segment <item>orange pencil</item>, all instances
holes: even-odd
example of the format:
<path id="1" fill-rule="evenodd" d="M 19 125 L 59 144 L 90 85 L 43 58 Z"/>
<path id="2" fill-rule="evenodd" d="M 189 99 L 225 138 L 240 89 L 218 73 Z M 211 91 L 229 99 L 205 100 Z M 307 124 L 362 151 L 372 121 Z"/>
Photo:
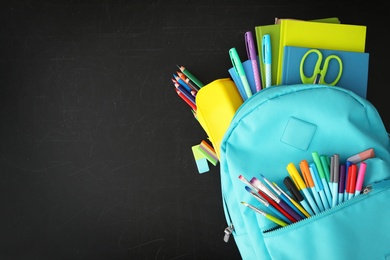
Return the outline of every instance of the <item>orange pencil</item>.
<path id="1" fill-rule="evenodd" d="M 192 90 L 197 92 L 200 89 L 192 83 L 189 78 L 188 78 L 184 75 L 185 74 L 181 72 L 177 72 L 177 74 L 184 82 L 188 84 L 188 85 Z"/>

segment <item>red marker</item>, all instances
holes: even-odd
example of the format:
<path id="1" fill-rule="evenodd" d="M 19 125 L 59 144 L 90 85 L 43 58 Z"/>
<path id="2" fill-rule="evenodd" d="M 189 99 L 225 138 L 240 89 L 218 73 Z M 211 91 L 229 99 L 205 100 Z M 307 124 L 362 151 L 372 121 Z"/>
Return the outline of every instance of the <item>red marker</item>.
<path id="1" fill-rule="evenodd" d="M 357 165 L 352 163 L 348 170 L 348 175 L 347 186 L 348 200 L 352 198 L 354 198 L 353 197 L 355 193 L 356 182 L 357 174 Z"/>

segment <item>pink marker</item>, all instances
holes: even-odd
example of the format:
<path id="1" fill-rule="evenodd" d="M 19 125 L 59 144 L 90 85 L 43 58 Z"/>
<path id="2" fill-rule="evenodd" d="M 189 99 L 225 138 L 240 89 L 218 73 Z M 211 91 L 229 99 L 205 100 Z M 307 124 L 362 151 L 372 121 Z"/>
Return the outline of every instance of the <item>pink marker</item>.
<path id="1" fill-rule="evenodd" d="M 347 161 L 351 162 L 352 163 L 356 164 L 369 158 L 373 158 L 375 155 L 374 150 L 375 149 L 372 148 L 368 149 L 359 153 L 348 158 L 347 157 Z"/>
<path id="2" fill-rule="evenodd" d="M 355 196 L 359 195 L 361 192 L 363 184 L 364 178 L 366 171 L 366 164 L 365 162 L 361 162 L 359 168 L 356 184 L 355 192 Z"/>

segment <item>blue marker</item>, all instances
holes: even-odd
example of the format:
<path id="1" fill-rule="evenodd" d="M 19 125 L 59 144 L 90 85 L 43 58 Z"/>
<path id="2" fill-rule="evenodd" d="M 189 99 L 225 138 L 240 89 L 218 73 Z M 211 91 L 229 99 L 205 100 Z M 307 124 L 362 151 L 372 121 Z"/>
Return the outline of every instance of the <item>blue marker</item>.
<path id="1" fill-rule="evenodd" d="M 320 179 L 319 175 L 317 171 L 316 165 L 314 163 L 310 163 L 309 167 L 315 186 L 316 190 L 320 196 L 321 200 L 321 204 L 317 202 L 318 206 L 322 212 L 325 208 L 329 208 L 328 203 L 324 192 L 322 183 Z M 326 207 L 327 205 L 328 207 Z"/>
<path id="2" fill-rule="evenodd" d="M 329 208 L 332 203 L 332 197 L 328 183 L 328 182 L 326 179 L 325 172 L 322 166 L 322 164 L 319 156 L 317 152 L 312 152 L 312 157 L 316 166 L 316 169 L 319 175 L 320 179 L 321 183 L 322 181 L 323 190 L 324 190 L 327 201 L 327 204 L 324 204 L 324 206 L 327 210 Z"/>

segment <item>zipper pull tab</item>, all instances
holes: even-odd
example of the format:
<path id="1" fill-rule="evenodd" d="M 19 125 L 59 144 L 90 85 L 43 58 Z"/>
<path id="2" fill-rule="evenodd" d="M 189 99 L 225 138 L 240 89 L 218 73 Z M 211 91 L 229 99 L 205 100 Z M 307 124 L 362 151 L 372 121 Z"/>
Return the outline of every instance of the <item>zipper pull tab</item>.
<path id="1" fill-rule="evenodd" d="M 231 223 L 231 225 L 225 228 L 224 232 L 225 234 L 223 240 L 227 243 L 229 240 L 230 236 L 234 229 L 234 227 Z"/>
<path id="2" fill-rule="evenodd" d="M 363 189 L 363 194 L 367 194 L 373 190 L 371 189 L 373 189 L 371 185 L 367 186 Z"/>

